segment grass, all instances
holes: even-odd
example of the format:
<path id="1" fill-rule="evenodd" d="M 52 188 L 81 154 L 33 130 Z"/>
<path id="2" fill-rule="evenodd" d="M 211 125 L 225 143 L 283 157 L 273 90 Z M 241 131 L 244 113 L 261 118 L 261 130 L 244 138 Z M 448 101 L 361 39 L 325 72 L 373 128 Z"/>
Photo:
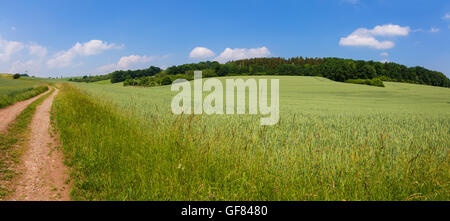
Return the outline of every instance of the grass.
<path id="1" fill-rule="evenodd" d="M 46 98 L 52 94 L 54 89 L 52 91 L 45 95 L 34 101 L 26 108 L 16 117 L 15 121 L 10 124 L 6 132 L 0 134 L 0 199 L 6 196 L 9 191 L 6 183 L 11 180 L 15 173 L 12 168 L 15 163 L 17 163 L 22 151 L 21 146 L 28 136 L 29 130 L 28 126 L 30 123 L 37 106 L 39 106 Z"/>
<path id="2" fill-rule="evenodd" d="M 25 100 L 40 94 L 48 90 L 48 86 L 42 85 L 39 81 L 27 80 L 18 79 L 14 80 L 10 79 L 0 78 L 0 108 L 2 108 L 13 104 L 16 102 Z"/>
<path id="3" fill-rule="evenodd" d="M 109 79 L 105 80 L 104 80 L 93 82 L 91 83 L 98 84 L 107 84 L 105 85 L 111 84 L 111 80 Z"/>
<path id="4" fill-rule="evenodd" d="M 78 200 L 449 200 L 450 166 L 449 162 L 450 130 L 450 89 L 400 83 L 385 82 L 385 88 L 335 82 L 320 77 L 278 77 L 280 81 L 280 121 L 276 126 L 266 127 L 258 125 L 260 116 L 245 115 L 175 116 L 170 113 L 170 104 L 173 93 L 168 86 L 149 88 L 124 87 L 117 85 L 81 84 L 65 85 L 55 100 L 53 111 L 68 164 L 73 168 L 71 176 L 73 180 L 72 198 Z"/>
<path id="5" fill-rule="evenodd" d="M 345 83 L 362 84 L 369 85 L 373 86 L 384 87 L 384 85 L 382 81 L 378 78 L 374 78 L 372 79 L 349 79 L 345 81 Z"/>
<path id="6" fill-rule="evenodd" d="M 0 78 L 11 79 L 13 79 L 13 75 L 11 74 L 4 73 L 0 73 Z"/>

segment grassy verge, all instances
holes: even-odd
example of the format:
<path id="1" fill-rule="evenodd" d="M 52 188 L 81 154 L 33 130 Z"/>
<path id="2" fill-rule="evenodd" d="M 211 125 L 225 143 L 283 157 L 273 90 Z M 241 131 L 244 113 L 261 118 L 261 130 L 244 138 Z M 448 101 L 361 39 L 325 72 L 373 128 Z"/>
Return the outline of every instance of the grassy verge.
<path id="1" fill-rule="evenodd" d="M 54 89 L 53 88 L 51 92 L 45 95 L 34 101 L 18 115 L 16 119 L 10 126 L 4 134 L 0 134 L 0 199 L 2 199 L 9 191 L 7 187 L 7 182 L 11 180 L 15 173 L 12 167 L 15 163 L 17 163 L 22 151 L 21 147 L 24 141 L 26 140 L 29 130 L 28 126 L 30 123 L 37 106 L 41 104 L 46 98 L 52 94 Z"/>
<path id="2" fill-rule="evenodd" d="M 14 90 L 9 92 L 6 94 L 0 95 L 0 108 L 2 108 L 13 104 L 19 101 L 22 101 L 31 98 L 40 94 L 48 90 L 48 86 L 37 86 L 39 87 L 35 87 L 23 88 L 18 90 Z"/>
<path id="3" fill-rule="evenodd" d="M 260 127 L 256 118 L 244 116 L 226 119 L 224 124 L 208 128 L 208 118 L 201 116 L 187 116 L 175 117 L 169 113 L 161 114 L 153 113 L 144 117 L 139 117 L 100 98 L 89 95 L 70 85 L 65 85 L 55 99 L 53 110 L 68 165 L 72 167 L 72 198 L 76 200 L 448 200 L 449 163 L 446 134 L 448 130 L 446 122 L 409 115 L 388 115 L 380 113 L 341 114 L 308 112 L 283 118 L 276 127 Z M 409 131 L 403 128 L 408 125 Z"/>

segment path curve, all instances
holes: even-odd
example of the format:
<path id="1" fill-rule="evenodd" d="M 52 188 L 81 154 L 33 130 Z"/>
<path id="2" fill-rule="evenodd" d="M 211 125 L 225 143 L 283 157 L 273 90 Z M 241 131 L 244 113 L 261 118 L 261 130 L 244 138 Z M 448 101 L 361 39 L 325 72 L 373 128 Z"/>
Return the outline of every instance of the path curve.
<path id="1" fill-rule="evenodd" d="M 17 170 L 19 174 L 13 182 L 13 186 L 15 186 L 14 192 L 10 195 L 8 200 L 33 201 L 49 201 L 70 200 L 69 193 L 69 185 L 66 181 L 70 177 L 66 173 L 66 169 L 63 163 L 63 155 L 60 149 L 56 148 L 57 142 L 50 136 L 50 110 L 54 98 L 59 91 L 55 88 L 55 92 L 46 99 L 42 104 L 38 106 L 30 124 L 31 129 L 28 144 L 21 158 Z"/>
<path id="2" fill-rule="evenodd" d="M 50 89 L 47 91 L 27 100 L 21 101 L 14 104 L 10 106 L 3 108 L 0 109 L 0 133 L 3 133 L 8 127 L 8 125 L 16 119 L 17 115 L 19 115 L 27 106 L 40 97 L 50 92 Z"/>

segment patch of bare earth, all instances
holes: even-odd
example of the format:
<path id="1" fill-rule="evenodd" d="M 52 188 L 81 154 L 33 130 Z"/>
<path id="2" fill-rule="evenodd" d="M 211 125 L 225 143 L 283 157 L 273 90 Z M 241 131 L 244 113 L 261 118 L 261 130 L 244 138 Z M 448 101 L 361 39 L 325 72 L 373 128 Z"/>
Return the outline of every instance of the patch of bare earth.
<path id="1" fill-rule="evenodd" d="M 20 162 L 16 170 L 20 174 L 12 181 L 13 191 L 7 198 L 7 200 L 28 201 L 47 201 L 70 200 L 69 195 L 69 184 L 65 181 L 69 180 L 66 168 L 63 162 L 63 156 L 60 149 L 57 148 L 58 144 L 56 140 L 50 135 L 50 111 L 53 100 L 59 90 L 55 90 L 55 92 L 45 100 L 42 104 L 37 107 L 30 126 L 30 134 L 28 143 L 20 159 Z"/>
<path id="2" fill-rule="evenodd" d="M 7 129 L 9 124 L 15 120 L 17 115 L 19 115 L 27 106 L 40 97 L 50 92 L 50 90 L 47 90 L 47 91 L 27 100 L 18 102 L 10 106 L 3 108 L 0 109 L 0 133 L 3 133 Z"/>

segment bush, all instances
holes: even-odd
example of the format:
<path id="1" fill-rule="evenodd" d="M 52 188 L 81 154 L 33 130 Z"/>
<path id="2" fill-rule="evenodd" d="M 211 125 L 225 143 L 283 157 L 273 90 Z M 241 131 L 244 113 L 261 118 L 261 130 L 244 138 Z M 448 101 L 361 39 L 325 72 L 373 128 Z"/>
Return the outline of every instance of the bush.
<path id="1" fill-rule="evenodd" d="M 100 81 L 105 80 L 111 79 L 111 75 L 109 74 L 105 75 L 91 76 L 86 76 L 86 75 L 82 77 L 78 78 L 72 78 L 68 79 L 68 81 L 81 82 L 85 82 L 87 83 Z"/>
<path id="2" fill-rule="evenodd" d="M 129 70 L 125 71 L 121 70 L 110 73 L 111 83 L 115 83 L 124 81 L 128 79 L 133 79 L 150 76 L 153 76 L 163 71 L 159 67 L 151 66 L 150 67 L 146 69 L 136 70 Z"/>
<path id="3" fill-rule="evenodd" d="M 370 84 L 369 85 L 381 87 L 385 87 L 382 81 L 380 81 L 382 80 L 378 78 L 374 78 L 370 80 L 368 80 Z"/>
<path id="4" fill-rule="evenodd" d="M 168 76 L 164 77 L 161 81 L 161 85 L 168 85 L 172 83 L 172 79 L 169 77 Z"/>
<path id="5" fill-rule="evenodd" d="M 21 77 L 21 75 L 17 73 L 18 74 L 14 74 L 13 76 L 13 79 L 17 79 Z"/>
<path id="6" fill-rule="evenodd" d="M 137 85 L 137 82 L 133 79 L 127 79 L 123 82 L 123 86 L 133 86 Z"/>
<path id="7" fill-rule="evenodd" d="M 385 87 L 382 81 L 378 78 L 375 78 L 371 79 L 349 79 L 345 81 L 345 83 L 362 84 L 373 86 L 381 87 Z"/>
<path id="8" fill-rule="evenodd" d="M 216 77 L 218 76 L 215 70 L 213 69 L 206 69 L 202 71 L 202 77 L 206 78 L 211 77 Z"/>

